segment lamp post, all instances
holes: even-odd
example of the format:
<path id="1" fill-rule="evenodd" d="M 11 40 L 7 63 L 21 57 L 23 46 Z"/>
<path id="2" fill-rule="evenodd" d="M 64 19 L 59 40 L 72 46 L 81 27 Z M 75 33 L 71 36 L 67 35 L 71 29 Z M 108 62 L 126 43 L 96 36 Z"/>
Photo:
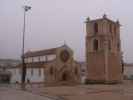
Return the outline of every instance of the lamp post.
<path id="1" fill-rule="evenodd" d="M 25 89 L 25 83 L 26 71 L 26 67 L 24 57 L 25 41 L 25 36 L 26 22 L 25 24 L 26 18 L 26 12 L 31 9 L 31 7 L 26 5 L 23 7 L 24 11 L 24 17 L 23 22 L 24 20 L 23 25 L 23 35 L 22 39 L 23 37 L 22 42 L 22 70 L 21 83 L 21 88 L 24 89 Z"/>

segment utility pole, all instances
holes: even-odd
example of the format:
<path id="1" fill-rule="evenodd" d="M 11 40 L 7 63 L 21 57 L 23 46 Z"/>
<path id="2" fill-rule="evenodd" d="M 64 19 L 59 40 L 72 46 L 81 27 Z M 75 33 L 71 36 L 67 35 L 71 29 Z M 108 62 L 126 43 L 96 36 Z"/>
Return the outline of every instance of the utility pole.
<path id="1" fill-rule="evenodd" d="M 25 44 L 25 37 L 26 23 L 26 12 L 31 9 L 31 7 L 26 5 L 23 7 L 24 11 L 24 17 L 23 22 L 24 20 L 23 25 L 23 35 L 22 39 L 23 37 L 22 42 L 22 70 L 21 83 L 21 87 L 24 91 L 25 89 L 25 84 L 26 70 L 26 66 L 24 58 L 24 54 Z"/>

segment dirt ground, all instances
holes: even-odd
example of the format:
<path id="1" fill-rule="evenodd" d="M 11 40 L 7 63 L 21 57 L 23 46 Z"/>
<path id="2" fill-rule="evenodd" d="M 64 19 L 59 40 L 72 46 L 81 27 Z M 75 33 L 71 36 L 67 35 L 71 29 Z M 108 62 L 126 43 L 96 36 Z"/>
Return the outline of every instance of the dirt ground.
<path id="1" fill-rule="evenodd" d="M 91 85 L 86 85 L 70 86 L 66 86 L 50 87 L 46 87 L 42 85 L 43 86 L 36 85 L 27 87 L 27 91 L 43 96 L 46 96 L 51 97 L 57 100 L 133 100 L 133 82 L 129 81 L 124 81 L 124 83 L 123 84 L 107 85 L 102 84 L 98 85 L 99 84 Z"/>
<path id="2" fill-rule="evenodd" d="M 2 87 L 0 83 L 0 100 L 52 100 L 54 99 L 43 96 L 38 96 L 40 95 L 30 93 L 25 91 L 13 89 L 14 88 L 3 86 L 2 84 Z"/>

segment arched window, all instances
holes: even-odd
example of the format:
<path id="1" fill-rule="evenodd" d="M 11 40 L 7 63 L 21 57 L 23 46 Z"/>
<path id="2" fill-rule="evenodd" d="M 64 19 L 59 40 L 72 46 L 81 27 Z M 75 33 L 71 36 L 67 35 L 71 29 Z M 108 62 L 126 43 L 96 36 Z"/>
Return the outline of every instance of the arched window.
<path id="1" fill-rule="evenodd" d="M 120 43 L 118 41 L 117 46 L 117 50 L 120 51 Z"/>
<path id="2" fill-rule="evenodd" d="M 79 69 L 75 68 L 75 75 L 78 75 L 78 70 Z"/>
<path id="3" fill-rule="evenodd" d="M 94 23 L 94 29 L 95 35 L 98 31 L 98 24 L 96 23 Z"/>
<path id="4" fill-rule="evenodd" d="M 112 33 L 112 24 L 110 24 L 109 27 L 109 32 Z"/>
<path id="5" fill-rule="evenodd" d="M 96 38 L 93 42 L 93 50 L 97 51 L 98 49 L 98 40 Z"/>
<path id="6" fill-rule="evenodd" d="M 114 33 L 117 33 L 117 30 L 115 25 L 114 29 Z"/>

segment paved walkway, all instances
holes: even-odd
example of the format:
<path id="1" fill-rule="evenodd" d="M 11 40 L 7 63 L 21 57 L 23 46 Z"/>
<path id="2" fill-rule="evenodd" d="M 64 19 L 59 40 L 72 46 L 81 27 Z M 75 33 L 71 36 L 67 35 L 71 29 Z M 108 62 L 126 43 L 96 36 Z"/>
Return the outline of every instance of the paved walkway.
<path id="1" fill-rule="evenodd" d="M 0 87 L 0 100 L 53 100 L 47 97 L 37 95 L 27 92 L 14 89 L 7 87 Z"/>

